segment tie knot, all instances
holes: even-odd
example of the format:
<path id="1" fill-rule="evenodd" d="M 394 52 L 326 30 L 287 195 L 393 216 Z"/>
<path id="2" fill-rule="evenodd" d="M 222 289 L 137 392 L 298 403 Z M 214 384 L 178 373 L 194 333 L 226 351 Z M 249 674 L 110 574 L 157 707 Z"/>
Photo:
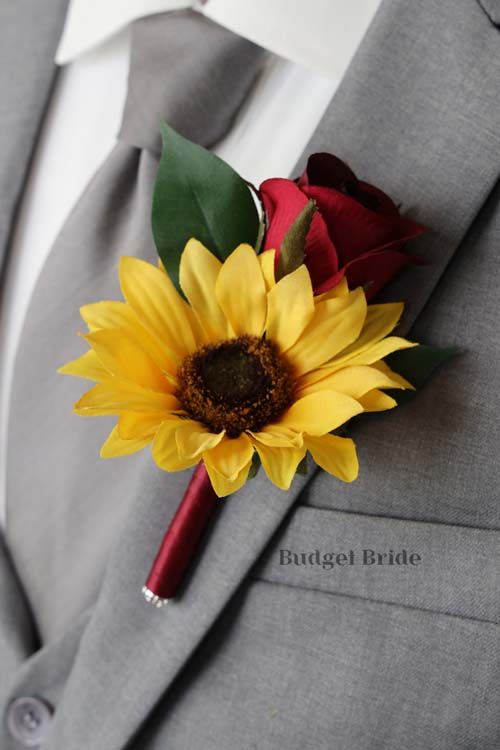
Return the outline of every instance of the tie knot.
<path id="1" fill-rule="evenodd" d="M 119 138 L 128 143 L 157 153 L 161 152 L 160 123 L 165 121 L 184 136 L 206 147 L 210 147 L 219 141 L 228 130 L 264 62 L 265 54 L 261 48 L 193 11 L 166 12 L 144 18 L 132 24 L 132 42 L 128 91 Z"/>

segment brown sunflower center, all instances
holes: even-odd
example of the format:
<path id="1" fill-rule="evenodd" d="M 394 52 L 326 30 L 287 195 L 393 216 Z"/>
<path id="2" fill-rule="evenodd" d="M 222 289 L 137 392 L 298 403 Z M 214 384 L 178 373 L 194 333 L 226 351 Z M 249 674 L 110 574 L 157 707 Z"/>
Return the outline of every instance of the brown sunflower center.
<path id="1" fill-rule="evenodd" d="M 236 437 L 246 430 L 256 431 L 280 417 L 293 402 L 294 388 L 290 367 L 273 342 L 254 336 L 244 336 L 203 347 L 183 360 L 178 372 L 178 384 L 177 397 L 183 408 L 190 417 L 206 425 L 211 431 L 218 432 L 225 430 L 229 437 Z"/>

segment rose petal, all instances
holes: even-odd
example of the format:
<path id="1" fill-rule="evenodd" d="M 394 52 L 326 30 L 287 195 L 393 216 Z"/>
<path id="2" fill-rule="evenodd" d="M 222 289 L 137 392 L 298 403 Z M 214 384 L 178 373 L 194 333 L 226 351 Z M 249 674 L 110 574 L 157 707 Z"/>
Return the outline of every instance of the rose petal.
<path id="1" fill-rule="evenodd" d="M 268 221 L 268 227 L 263 246 L 263 250 L 275 249 L 278 257 L 283 239 L 300 212 L 305 206 L 308 200 L 300 189 L 293 181 L 279 178 L 265 180 L 261 185 L 259 190 Z"/>
<path id="2" fill-rule="evenodd" d="M 388 195 L 373 185 L 359 180 L 347 164 L 334 155 L 326 153 L 318 153 L 310 156 L 304 173 L 297 182 L 300 187 L 308 185 L 328 187 L 351 197 L 366 207 L 385 217 L 393 220 L 399 218 L 399 211 L 396 205 Z"/>
<path id="3" fill-rule="evenodd" d="M 299 186 L 310 185 L 329 187 L 350 194 L 350 190 L 357 189 L 358 181 L 354 173 L 347 164 L 333 154 L 325 153 L 317 153 L 311 155 L 308 160 L 306 170 L 298 181 Z"/>
<path id="4" fill-rule="evenodd" d="M 397 206 L 388 195 L 376 187 L 366 182 L 358 181 L 358 190 L 356 194 L 352 196 L 366 207 L 387 218 L 393 220 L 400 218 L 400 214 Z"/>
<path id="5" fill-rule="evenodd" d="M 331 239 L 337 251 L 340 266 L 344 266 L 350 261 L 364 253 L 384 248 L 390 243 L 399 242 L 399 249 L 409 239 L 424 231 L 422 227 L 404 218 L 388 219 L 363 206 L 352 197 L 328 188 L 312 186 L 303 187 L 306 196 L 316 201 L 319 211 L 324 219 Z"/>
<path id="6" fill-rule="evenodd" d="M 305 186 L 303 189 L 308 198 L 314 199 L 325 221 L 329 234 L 333 241 L 337 250 L 340 266 L 345 265 L 348 261 L 362 253 L 394 239 L 392 226 L 387 220 L 370 211 L 349 196 L 329 188 L 314 186 Z"/>
<path id="7" fill-rule="evenodd" d="M 346 278 L 351 288 L 362 286 L 369 301 L 374 298 L 383 287 L 392 280 L 399 271 L 411 265 L 421 264 L 423 262 L 418 258 L 402 252 L 391 250 L 365 253 L 352 261 L 345 267 Z"/>
<path id="8" fill-rule="evenodd" d="M 279 250 L 286 234 L 302 209 L 306 206 L 308 199 L 296 184 L 290 180 L 276 178 L 265 181 L 260 187 L 261 196 L 268 219 L 269 227 L 264 240 L 264 250 L 274 248 L 276 252 L 276 263 L 279 263 Z M 329 236 L 326 224 L 319 212 L 315 212 L 307 238 L 305 252 L 306 257 L 305 262 L 310 274 L 312 283 L 314 288 L 322 283 L 325 278 L 329 278 L 338 271 L 338 262 L 336 249 Z"/>

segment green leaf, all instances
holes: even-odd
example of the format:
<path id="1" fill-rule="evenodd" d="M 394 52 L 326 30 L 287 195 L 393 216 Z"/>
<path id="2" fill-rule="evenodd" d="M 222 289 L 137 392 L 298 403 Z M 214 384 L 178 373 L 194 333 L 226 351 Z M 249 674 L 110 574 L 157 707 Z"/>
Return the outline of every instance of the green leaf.
<path id="1" fill-rule="evenodd" d="M 253 479 L 258 473 L 260 469 L 261 465 L 261 461 L 259 456 L 257 452 L 254 452 L 248 476 L 248 480 Z"/>
<path id="2" fill-rule="evenodd" d="M 152 223 L 153 234 L 158 253 L 173 282 L 179 289 L 179 267 L 181 254 L 187 241 L 193 237 L 201 242 L 222 261 L 241 243 L 255 245 L 259 230 L 259 218 L 256 206 L 250 190 L 244 180 L 225 162 L 210 152 L 184 138 L 166 124 L 162 124 L 163 151 L 157 174 L 153 196 Z"/>
<path id="3" fill-rule="evenodd" d="M 286 275 L 291 273 L 299 267 L 304 261 L 306 238 L 309 231 L 314 213 L 316 209 L 316 205 L 314 200 L 310 199 L 306 205 L 299 214 L 294 222 L 286 234 L 281 245 L 277 273 L 277 281 Z"/>
<path id="4" fill-rule="evenodd" d="M 414 385 L 417 391 L 424 385 L 438 367 L 459 353 L 457 347 L 439 348 L 423 345 L 416 347 L 398 351 L 388 356 L 385 361 L 393 370 L 401 375 Z M 399 405 L 405 403 L 413 398 L 415 391 L 389 390 L 388 394 L 394 398 Z"/>
<path id="5" fill-rule="evenodd" d="M 304 457 L 300 462 L 297 467 L 296 472 L 297 473 L 301 475 L 307 475 L 309 467 L 308 466 L 308 454 L 306 453 Z"/>

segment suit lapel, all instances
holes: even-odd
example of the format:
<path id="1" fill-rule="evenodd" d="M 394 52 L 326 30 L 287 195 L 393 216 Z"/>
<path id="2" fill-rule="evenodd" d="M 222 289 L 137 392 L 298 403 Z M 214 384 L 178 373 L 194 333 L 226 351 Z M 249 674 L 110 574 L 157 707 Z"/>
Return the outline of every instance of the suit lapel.
<path id="1" fill-rule="evenodd" d="M 475 0 L 422 0 L 418 4 L 407 0 L 384 0 L 366 36 L 297 168 L 297 174 L 303 169 L 306 154 L 322 151 L 333 152 L 349 163 L 359 177 L 382 188 L 416 220 L 430 229 L 407 249 L 423 258 L 429 265 L 408 268 L 386 292 L 388 298 L 408 301 L 401 330 L 408 331 L 429 298 L 471 224 L 496 182 L 500 171 L 499 149 L 500 100 L 497 81 L 500 52 L 500 36 Z"/>
<path id="2" fill-rule="evenodd" d="M 391 296 L 409 300 L 404 326 L 407 330 L 422 309 L 496 180 L 499 172 L 497 124 L 500 120 L 500 108 L 491 74 L 491 59 L 500 57 L 498 33 L 490 24 L 480 7 L 470 0 L 422 0 L 417 9 L 412 0 L 385 0 L 307 151 L 332 150 L 351 163 L 362 177 L 381 186 L 404 205 L 414 218 L 432 228 L 415 250 L 431 263 L 423 269 L 412 269 L 391 291 Z M 70 750 L 84 746 L 99 750 L 117 750 L 124 747 L 186 662 L 246 576 L 308 481 L 298 476 L 290 493 L 282 493 L 260 476 L 229 500 L 222 501 L 217 519 L 208 535 L 193 574 L 180 597 L 159 611 L 145 605 L 139 592 L 167 523 L 165 507 L 173 509 L 187 484 L 185 475 L 163 476 L 156 492 L 137 500 L 110 558 L 99 598 L 87 629 L 53 727 L 52 745 Z"/>
<path id="3" fill-rule="evenodd" d="M 0 273 L 2 269 L 17 207 L 55 74 L 54 56 L 61 31 L 68 0 L 50 0 L 43 3 L 34 3 L 29 0 L 16 0 L 16 3 L 2 3 L 0 7 L 0 69 L 2 73 L 0 88 Z"/>

